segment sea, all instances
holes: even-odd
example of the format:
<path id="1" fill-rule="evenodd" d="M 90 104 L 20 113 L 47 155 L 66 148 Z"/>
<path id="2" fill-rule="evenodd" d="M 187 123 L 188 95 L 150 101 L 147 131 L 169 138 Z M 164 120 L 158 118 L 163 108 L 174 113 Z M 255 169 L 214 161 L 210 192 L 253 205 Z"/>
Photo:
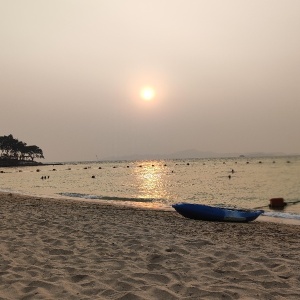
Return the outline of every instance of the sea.
<path id="1" fill-rule="evenodd" d="M 91 200 L 103 203 L 111 203 L 150 209 L 172 210 L 172 204 L 184 202 L 249 209 L 263 209 L 265 216 L 288 219 L 300 220 L 300 156 L 282 156 L 278 157 L 248 157 L 226 158 L 161 160 L 121 161 L 69 162 L 60 164 L 56 163 L 32 167 L 0 168 L 0 191 L 43 197 L 79 199 L 83 200 Z M 287 205 L 283 209 L 275 210 L 269 207 L 271 198 L 283 198 Z"/>

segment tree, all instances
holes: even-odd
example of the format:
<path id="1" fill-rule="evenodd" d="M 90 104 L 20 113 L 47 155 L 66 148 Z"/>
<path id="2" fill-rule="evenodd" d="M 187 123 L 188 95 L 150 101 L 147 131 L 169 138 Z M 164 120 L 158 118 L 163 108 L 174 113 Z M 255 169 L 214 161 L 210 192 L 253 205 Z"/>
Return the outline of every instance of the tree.
<path id="1" fill-rule="evenodd" d="M 15 151 L 17 148 L 16 144 L 18 143 L 18 140 L 13 138 L 13 137 L 11 134 L 7 136 L 0 137 L 0 150 L 1 150 L 4 157 L 8 157 L 11 158 L 15 157 Z"/>
<path id="2" fill-rule="evenodd" d="M 29 159 L 33 160 L 32 161 L 36 158 L 40 159 L 44 157 L 43 152 L 38 146 L 34 145 L 27 146 L 27 144 L 12 137 L 14 136 L 10 134 L 11 135 L 5 136 L 0 136 L 0 158 L 6 160 L 14 160 L 23 161 Z"/>
<path id="3" fill-rule="evenodd" d="M 30 145 L 32 146 L 25 146 L 25 156 L 26 154 L 28 158 L 29 157 L 33 162 L 34 158 L 40 158 L 38 159 L 44 158 L 43 153 L 43 152 L 39 147 L 35 145 Z"/>

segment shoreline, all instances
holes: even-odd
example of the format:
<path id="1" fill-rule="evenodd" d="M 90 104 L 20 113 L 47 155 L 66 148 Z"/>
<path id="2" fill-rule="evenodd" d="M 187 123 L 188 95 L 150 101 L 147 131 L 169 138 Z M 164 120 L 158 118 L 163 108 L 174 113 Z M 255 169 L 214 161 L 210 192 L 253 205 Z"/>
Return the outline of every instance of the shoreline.
<path id="1" fill-rule="evenodd" d="M 284 218 L 276 217 L 264 216 L 260 216 L 258 220 L 256 221 L 263 222 L 268 222 L 280 224 L 284 224 L 291 225 L 300 226 L 300 220 Z"/>
<path id="2" fill-rule="evenodd" d="M 140 206 L 135 203 L 132 204 L 124 203 L 112 200 L 108 201 L 103 200 L 91 199 L 75 198 L 59 196 L 60 197 L 40 196 L 36 196 L 19 193 L 3 191 L 0 191 L 0 198 L 2 194 L 7 195 L 14 195 L 28 198 L 41 199 L 41 198 L 50 201 L 68 201 L 76 203 L 89 203 L 93 204 L 106 206 L 110 206 L 117 209 L 118 207 L 130 209 L 134 210 L 157 211 L 172 212 L 176 211 L 172 208 L 158 207 L 152 208 L 154 207 L 147 207 L 146 205 Z M 267 222 L 279 224 L 284 224 L 291 225 L 300 226 L 300 220 L 296 219 L 292 219 L 277 217 L 268 216 L 260 215 L 256 220 L 251 222 Z"/>
<path id="3" fill-rule="evenodd" d="M 64 165 L 64 163 L 51 163 L 33 162 L 34 163 L 26 162 L 28 163 L 13 164 L 7 163 L 9 164 L 1 164 L 0 162 L 0 168 L 15 168 L 36 167 L 49 166 Z"/>
<path id="4" fill-rule="evenodd" d="M 0 298 L 7 299 L 85 299 L 146 300 L 217 299 L 300 299 L 300 263 L 299 259 L 300 237 L 299 228 L 293 225 L 254 221 L 249 223 L 222 223 L 199 221 L 184 218 L 174 211 L 164 211 L 117 206 L 84 201 L 52 199 L 7 193 L 0 193 L 0 253 L 1 261 Z"/>

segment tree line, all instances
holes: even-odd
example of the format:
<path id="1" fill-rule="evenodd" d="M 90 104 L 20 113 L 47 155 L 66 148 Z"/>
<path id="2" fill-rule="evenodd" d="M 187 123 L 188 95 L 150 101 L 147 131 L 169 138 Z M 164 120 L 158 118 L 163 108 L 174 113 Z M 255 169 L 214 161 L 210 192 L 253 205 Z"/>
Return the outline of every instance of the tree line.
<path id="1" fill-rule="evenodd" d="M 15 138 L 11 134 L 7 136 L 0 136 L 0 160 L 4 161 L 15 161 L 19 162 L 24 161 L 34 161 L 35 158 L 40 158 L 38 159 L 44 158 L 43 151 L 38 146 L 34 145 L 28 145 L 25 143 Z"/>

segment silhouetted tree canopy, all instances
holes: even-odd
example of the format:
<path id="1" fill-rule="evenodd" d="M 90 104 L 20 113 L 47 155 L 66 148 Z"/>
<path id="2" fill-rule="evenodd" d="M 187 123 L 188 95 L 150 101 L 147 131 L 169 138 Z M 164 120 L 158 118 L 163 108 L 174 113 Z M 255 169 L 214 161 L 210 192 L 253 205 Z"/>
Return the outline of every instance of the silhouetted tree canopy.
<path id="1" fill-rule="evenodd" d="M 34 161 L 35 158 L 40 158 L 38 159 L 44 158 L 43 153 L 43 152 L 38 146 L 34 145 L 28 145 L 25 143 L 16 139 L 11 134 L 7 136 L 0 136 L 0 159 L 2 160 L 21 161 L 25 161 L 29 160 Z"/>

